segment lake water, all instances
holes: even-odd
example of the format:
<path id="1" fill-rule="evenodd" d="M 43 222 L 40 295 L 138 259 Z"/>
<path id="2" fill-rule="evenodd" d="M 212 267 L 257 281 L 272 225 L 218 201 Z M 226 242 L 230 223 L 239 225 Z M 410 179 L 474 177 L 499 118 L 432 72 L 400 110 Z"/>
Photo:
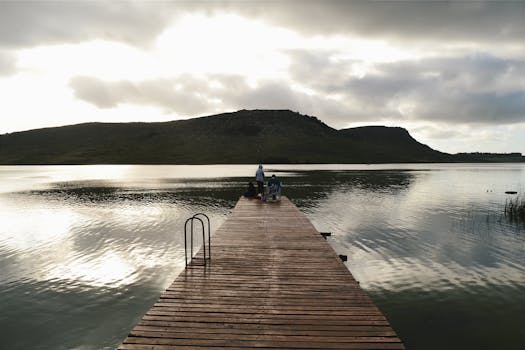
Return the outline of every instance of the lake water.
<path id="1" fill-rule="evenodd" d="M 0 349 L 113 349 L 184 267 L 183 221 L 197 211 L 207 213 L 211 218 L 212 232 L 225 220 L 256 169 L 256 165 L 165 166 L 0 166 Z M 525 318 L 525 225 L 503 216 L 505 201 L 515 197 L 504 192 L 512 190 L 522 194 L 525 189 L 525 164 L 397 164 L 390 165 L 266 165 L 267 175 L 275 172 L 284 182 L 283 192 L 300 208 L 319 230 L 333 232 L 328 241 L 338 253 L 348 255 L 347 266 L 384 313 L 409 349 L 522 349 Z"/>

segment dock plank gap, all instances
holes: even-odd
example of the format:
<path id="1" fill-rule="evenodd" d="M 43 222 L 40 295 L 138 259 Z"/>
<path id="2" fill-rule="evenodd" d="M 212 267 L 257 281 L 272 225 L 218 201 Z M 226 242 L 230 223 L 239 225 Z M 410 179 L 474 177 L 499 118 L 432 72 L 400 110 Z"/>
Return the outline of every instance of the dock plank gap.
<path id="1" fill-rule="evenodd" d="M 212 259 L 207 266 L 193 266 L 184 270 L 159 298 L 118 348 L 124 350 L 215 349 L 405 349 L 403 344 L 383 314 L 359 285 L 339 257 L 306 217 L 284 195 L 279 203 L 271 203 L 241 198 L 230 215 L 212 237 Z"/>

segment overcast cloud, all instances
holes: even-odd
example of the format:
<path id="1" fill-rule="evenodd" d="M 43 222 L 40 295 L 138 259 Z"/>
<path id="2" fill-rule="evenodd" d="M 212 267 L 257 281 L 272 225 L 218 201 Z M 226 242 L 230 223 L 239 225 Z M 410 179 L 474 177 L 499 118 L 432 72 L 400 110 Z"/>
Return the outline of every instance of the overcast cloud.
<path id="1" fill-rule="evenodd" d="M 397 39 L 403 42 L 409 40 L 440 41 L 444 40 L 490 42 L 497 40 L 520 42 L 525 35 L 525 3 L 520 1 L 388 1 L 343 1 L 339 0 L 315 1 L 288 1 L 283 4 L 273 3 L 273 6 L 260 6 L 262 17 L 270 19 L 276 23 L 296 28 L 309 33 L 331 33 L 352 34 L 378 38 Z"/>
<path id="2" fill-rule="evenodd" d="M 170 21 L 171 13 L 165 10 L 166 5 L 143 2 L 77 1 L 1 1 L 0 6 L 0 44 L 5 47 L 26 47 L 42 45 L 80 42 L 84 40 L 103 39 L 120 41 L 140 45 L 149 45 Z"/>
<path id="3" fill-rule="evenodd" d="M 106 82 L 92 77 L 76 77 L 71 80 L 70 85 L 74 90 L 77 97 L 95 105 L 100 108 L 112 108 L 122 104 L 135 103 L 162 108 L 167 114 L 196 115 L 204 114 L 211 111 L 221 111 L 236 110 L 242 107 L 248 109 L 288 109 L 297 111 L 306 110 L 311 111 L 311 115 L 329 115 L 334 117 L 328 119 L 334 124 L 341 124 L 341 119 L 345 116 L 339 114 L 342 109 L 340 103 L 326 98 L 322 98 L 295 91 L 289 87 L 288 82 L 268 81 L 262 81 L 254 88 L 240 76 L 212 75 L 203 79 L 187 76 L 182 76 L 171 79 L 148 80 L 139 82 L 123 81 Z M 215 82 L 210 86 L 209 81 Z"/>
<path id="4" fill-rule="evenodd" d="M 111 2 L 101 1 L 30 1 L 2 2 L 0 16 L 0 36 L 2 45 L 19 46 L 85 40 L 100 38 L 143 44 L 153 41 L 170 21 L 182 15 L 199 11 L 209 14 L 220 12 L 236 13 L 309 34 L 327 35 L 334 34 L 349 34 L 367 37 L 397 39 L 404 42 L 408 39 L 490 42 L 497 40 L 520 43 L 525 35 L 525 1 L 436 1 L 432 0 L 408 1 L 287 0 L 277 1 L 198 1 L 150 1 Z"/>
<path id="5" fill-rule="evenodd" d="M 372 124 L 396 125 L 408 128 L 419 140 L 443 151 L 525 151 L 525 143 L 507 144 L 499 138 L 520 139 L 525 126 L 525 2 L 517 1 L 291 1 L 132 1 L 126 2 L 78 1 L 0 2 L 0 92 L 6 101 L 0 107 L 0 114 L 12 117 L 2 125 L 1 133 L 25 129 L 34 121 L 34 128 L 83 121 L 134 121 L 141 115 L 142 121 L 178 119 L 246 108 L 289 109 L 316 116 L 335 128 Z M 74 114 L 75 118 L 57 114 L 61 110 Z M 54 116 L 45 125 L 46 113 Z"/>
<path id="6" fill-rule="evenodd" d="M 0 76 L 4 75 L 8 75 L 14 73 L 16 69 L 16 62 L 15 58 L 11 53 L 3 51 L 0 50 Z"/>

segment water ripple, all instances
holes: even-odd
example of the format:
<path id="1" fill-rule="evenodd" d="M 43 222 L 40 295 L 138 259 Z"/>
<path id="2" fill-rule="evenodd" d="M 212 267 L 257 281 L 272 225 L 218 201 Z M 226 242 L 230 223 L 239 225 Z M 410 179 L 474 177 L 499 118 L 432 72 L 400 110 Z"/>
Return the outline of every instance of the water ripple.
<path id="1" fill-rule="evenodd" d="M 248 166 L 221 166 L 199 167 L 198 172 L 214 171 L 213 175 L 192 176 L 193 167 L 96 166 L 92 167 L 40 167 L 9 170 L 0 177 L 3 181 L 0 190 L 0 266 L 2 270 L 0 277 L 0 322 L 6 334 L 3 339 L 12 348 L 30 348 L 32 342 L 16 335 L 20 329 L 32 329 L 44 349 L 91 348 L 115 348 L 139 317 L 184 267 L 183 226 L 185 219 L 197 212 L 209 213 L 214 230 L 223 222 L 242 192 L 253 171 Z M 506 188 L 521 188 L 525 172 L 510 165 L 480 167 L 459 165 L 396 165 L 396 170 L 383 166 L 323 166 L 321 170 L 295 169 L 291 165 L 280 168 L 286 194 L 300 207 L 319 230 L 333 232 L 328 241 L 338 253 L 348 255 L 347 266 L 386 314 L 403 339 L 412 348 L 426 348 L 417 344 L 438 344 L 442 348 L 452 348 L 433 338 L 437 333 L 445 339 L 455 339 L 456 348 L 467 348 L 477 340 L 474 336 L 454 337 L 452 324 L 476 325 L 479 334 L 494 334 L 485 343 L 490 345 L 490 339 L 514 339 L 508 330 L 517 330 L 525 301 L 525 224 L 508 222 L 501 214 Z M 493 324 L 493 316 L 501 329 L 485 330 L 483 324 Z M 429 334 L 423 326 L 428 319 L 433 333 Z M 58 325 L 68 325 L 56 331 Z"/>

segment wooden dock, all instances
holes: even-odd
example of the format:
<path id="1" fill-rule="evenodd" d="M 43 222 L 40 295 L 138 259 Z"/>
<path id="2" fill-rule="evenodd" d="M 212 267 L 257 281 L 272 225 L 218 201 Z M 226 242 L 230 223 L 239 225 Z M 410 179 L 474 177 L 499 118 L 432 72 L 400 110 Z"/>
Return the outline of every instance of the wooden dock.
<path id="1" fill-rule="evenodd" d="M 269 203 L 241 198 L 230 216 L 212 236 L 212 261 L 207 267 L 191 267 L 183 271 L 130 333 L 118 349 L 124 350 L 215 349 L 404 349 L 403 345 L 381 312 L 362 289 L 334 251 L 309 221 L 286 197 L 279 202 Z"/>

